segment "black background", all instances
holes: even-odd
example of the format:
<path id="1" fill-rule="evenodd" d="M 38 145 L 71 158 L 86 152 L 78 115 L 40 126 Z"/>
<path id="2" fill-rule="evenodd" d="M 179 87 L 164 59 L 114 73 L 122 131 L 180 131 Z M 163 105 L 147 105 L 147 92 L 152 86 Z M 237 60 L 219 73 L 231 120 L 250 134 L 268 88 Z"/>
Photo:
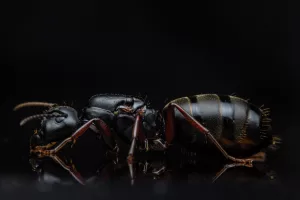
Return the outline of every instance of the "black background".
<path id="1" fill-rule="evenodd" d="M 65 101 L 69 104 L 73 102 L 76 108 L 81 109 L 91 96 L 98 93 L 107 93 L 142 94 L 147 95 L 153 106 L 161 109 L 167 101 L 177 97 L 203 93 L 236 94 L 258 105 L 264 104 L 272 109 L 273 130 L 284 138 L 284 144 L 278 160 L 274 166 L 283 182 L 290 188 L 297 183 L 300 165 L 298 161 L 299 139 L 298 119 L 299 105 L 299 73 L 298 69 L 299 37 L 297 6 L 290 2 L 260 1 L 256 3 L 249 1 L 203 1 L 197 3 L 179 2 L 159 2 L 95 1 L 87 0 L 85 1 L 57 1 L 23 2 L 8 1 L 1 6 L 2 14 L 1 30 L 4 34 L 2 38 L 3 46 L 1 76 L 1 115 L 2 127 L 0 144 L 2 149 L 1 172 L 4 176 L 23 175 L 29 168 L 26 156 L 31 128 L 20 129 L 18 125 L 20 118 L 32 114 L 29 111 L 17 114 L 12 112 L 13 105 L 25 101 L 47 101 L 61 103 Z"/>

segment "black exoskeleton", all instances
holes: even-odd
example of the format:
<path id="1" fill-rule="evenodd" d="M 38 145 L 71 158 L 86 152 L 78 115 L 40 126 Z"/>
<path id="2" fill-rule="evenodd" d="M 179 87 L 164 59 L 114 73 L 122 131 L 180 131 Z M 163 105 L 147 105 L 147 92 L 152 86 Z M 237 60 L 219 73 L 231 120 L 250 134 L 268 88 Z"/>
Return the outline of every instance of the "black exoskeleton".
<path id="1" fill-rule="evenodd" d="M 238 166 L 253 167 L 253 162 L 266 162 L 266 149 L 277 149 L 280 138 L 270 132 L 270 127 L 269 109 L 258 107 L 243 99 L 234 96 L 211 94 L 204 94 L 178 98 L 168 103 L 161 112 L 151 108 L 144 100 L 136 97 L 124 95 L 101 94 L 91 97 L 87 106 L 83 109 L 80 118 L 74 108 L 43 102 L 27 102 L 16 106 L 14 110 L 30 106 L 44 106 L 49 108 L 44 114 L 31 116 L 21 121 L 21 126 L 33 119 L 42 119 L 41 129 L 32 137 L 31 152 L 42 157 L 48 156 L 61 163 L 55 154 L 68 143 L 73 143 L 89 129 L 102 136 L 111 151 L 120 154 L 120 145 L 129 148 L 127 159 L 132 180 L 134 176 L 133 163 L 135 156 L 135 151 L 142 152 L 161 151 L 165 152 L 173 145 L 179 145 L 195 151 L 212 146 L 220 151 L 225 158 L 233 162 L 225 166 L 217 175 L 214 180 L 229 168 Z"/>
<path id="2" fill-rule="evenodd" d="M 91 98 L 87 107 L 83 109 L 83 116 L 82 120 L 88 121 L 95 118 L 99 118 L 103 120 L 108 126 L 113 128 L 114 130 L 123 141 L 130 143 L 132 139 L 132 131 L 135 120 L 135 115 L 139 109 L 144 109 L 144 114 L 142 120 L 142 132 L 146 138 L 153 138 L 158 137 L 160 131 L 163 126 L 162 118 L 159 112 L 153 109 L 149 108 L 144 101 L 138 98 L 131 96 L 119 95 L 115 95 L 99 94 L 101 95 L 96 95 Z"/>

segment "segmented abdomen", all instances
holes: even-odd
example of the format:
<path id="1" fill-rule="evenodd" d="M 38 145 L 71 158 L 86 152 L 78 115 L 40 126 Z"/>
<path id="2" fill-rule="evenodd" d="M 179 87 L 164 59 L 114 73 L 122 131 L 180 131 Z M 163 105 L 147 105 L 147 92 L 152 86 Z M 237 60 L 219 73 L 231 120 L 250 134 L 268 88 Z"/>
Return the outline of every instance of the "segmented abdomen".
<path id="1" fill-rule="evenodd" d="M 268 110 L 263 110 L 249 103 L 245 100 L 234 96 L 211 94 L 203 94 L 189 97 L 185 97 L 173 100 L 172 102 L 178 104 L 209 130 L 222 145 L 229 148 L 237 147 L 243 149 L 252 148 L 261 144 L 270 139 L 270 135 L 268 133 L 270 119 L 268 117 Z M 193 144 L 193 139 L 196 141 L 195 137 L 196 133 L 191 131 L 190 126 L 185 121 L 182 115 L 175 108 L 175 120 L 178 131 L 177 134 L 181 135 L 181 140 L 188 137 Z M 195 135 L 188 135 L 191 133 Z"/>

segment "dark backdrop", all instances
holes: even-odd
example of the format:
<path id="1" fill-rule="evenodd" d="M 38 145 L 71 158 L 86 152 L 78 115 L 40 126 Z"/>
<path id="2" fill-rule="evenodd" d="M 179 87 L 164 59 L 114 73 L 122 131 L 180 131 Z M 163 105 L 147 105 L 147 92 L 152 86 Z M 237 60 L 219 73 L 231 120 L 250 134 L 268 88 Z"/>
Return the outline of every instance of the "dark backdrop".
<path id="1" fill-rule="evenodd" d="M 297 6 L 287 2 L 263 1 L 256 3 L 248 1 L 204 1 L 199 3 L 175 2 L 126 2 L 87 1 L 48 1 L 32 2 L 24 1 L 18 2 L 10 1 L 1 6 L 2 14 L 1 31 L 5 33 L 2 37 L 1 82 L 1 115 L 2 127 L 0 144 L 3 151 L 1 164 L 4 174 L 21 174 L 28 166 L 24 156 L 28 150 L 27 139 L 31 133 L 21 132 L 17 124 L 21 118 L 11 111 L 15 104 L 26 101 L 74 102 L 75 108 L 82 108 L 90 96 L 99 93 L 146 94 L 154 107 L 162 108 L 167 99 L 202 93 L 236 94 L 258 105 L 264 104 L 272 109 L 273 129 L 276 133 L 281 134 L 284 140 L 283 149 L 275 167 L 280 174 L 282 179 L 291 185 L 297 181 L 299 165 L 297 151 L 299 144 L 298 116 L 299 106 L 299 75 L 298 68 L 299 36 Z"/>

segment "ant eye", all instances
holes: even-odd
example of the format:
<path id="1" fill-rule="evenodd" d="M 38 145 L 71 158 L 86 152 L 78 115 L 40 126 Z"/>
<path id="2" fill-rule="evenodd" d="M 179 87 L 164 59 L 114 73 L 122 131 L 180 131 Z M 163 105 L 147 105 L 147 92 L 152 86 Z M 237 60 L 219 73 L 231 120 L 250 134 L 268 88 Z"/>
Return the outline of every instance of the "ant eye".
<path id="1" fill-rule="evenodd" d="M 62 121 L 66 118 L 61 116 L 60 117 L 56 117 L 55 120 L 57 123 L 63 122 Z"/>

